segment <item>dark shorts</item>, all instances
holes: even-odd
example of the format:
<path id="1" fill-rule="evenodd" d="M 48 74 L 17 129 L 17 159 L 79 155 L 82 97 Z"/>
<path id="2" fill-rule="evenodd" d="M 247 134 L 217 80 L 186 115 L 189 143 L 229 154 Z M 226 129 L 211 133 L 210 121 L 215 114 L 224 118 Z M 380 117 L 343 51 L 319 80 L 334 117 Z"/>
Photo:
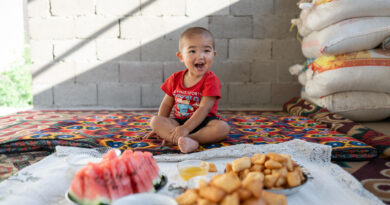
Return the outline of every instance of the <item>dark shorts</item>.
<path id="1" fill-rule="evenodd" d="M 194 130 L 190 132 L 190 134 L 194 133 L 198 131 L 202 128 L 206 126 L 211 120 L 219 120 L 221 119 L 216 116 L 207 116 L 204 121 L 202 121 L 200 125 L 197 126 Z M 181 125 L 182 125 L 190 118 L 182 119 L 172 118 L 176 121 Z"/>

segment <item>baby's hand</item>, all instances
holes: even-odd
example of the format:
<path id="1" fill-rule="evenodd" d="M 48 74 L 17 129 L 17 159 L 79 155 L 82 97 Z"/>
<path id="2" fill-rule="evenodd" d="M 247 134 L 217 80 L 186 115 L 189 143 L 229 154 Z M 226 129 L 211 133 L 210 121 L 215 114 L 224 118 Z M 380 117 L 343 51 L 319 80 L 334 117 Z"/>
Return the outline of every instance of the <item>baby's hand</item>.
<path id="1" fill-rule="evenodd" d="M 154 133 L 153 129 L 151 132 L 141 138 L 143 139 L 147 139 L 151 137 L 159 137 L 155 131 Z"/>
<path id="2" fill-rule="evenodd" d="M 177 126 L 179 127 L 174 128 L 169 138 L 169 141 L 174 143 L 177 144 L 180 137 L 184 137 L 188 136 L 189 132 L 189 131 L 186 127 L 182 126 Z"/>

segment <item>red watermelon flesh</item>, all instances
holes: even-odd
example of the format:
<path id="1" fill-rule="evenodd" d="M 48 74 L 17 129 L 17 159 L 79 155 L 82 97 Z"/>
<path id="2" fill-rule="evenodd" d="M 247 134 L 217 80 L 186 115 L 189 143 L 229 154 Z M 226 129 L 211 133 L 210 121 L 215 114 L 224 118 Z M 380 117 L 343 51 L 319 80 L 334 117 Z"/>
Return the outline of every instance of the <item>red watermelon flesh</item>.
<path id="1" fill-rule="evenodd" d="M 118 192 L 117 189 L 118 188 L 113 178 L 113 176 L 110 167 L 111 166 L 109 162 L 107 161 L 104 162 L 99 164 L 100 169 L 102 170 L 106 186 L 111 200 L 114 199 L 121 197 Z"/>
<path id="2" fill-rule="evenodd" d="M 152 172 L 151 172 L 152 167 L 150 167 L 150 166 L 144 158 L 144 154 L 141 152 L 137 151 L 135 152 L 134 153 L 134 158 L 136 162 L 140 167 L 141 170 L 139 171 L 142 173 L 144 173 L 143 178 L 144 181 L 148 182 L 152 182 L 152 184 L 153 185 L 153 177 L 154 179 Z M 151 186 L 152 190 L 150 191 L 155 191 L 153 186 Z"/>
<path id="3" fill-rule="evenodd" d="M 114 200 L 132 193 L 138 193 L 154 191 L 154 181 L 160 179 L 159 174 L 159 170 L 157 164 L 153 158 L 152 154 L 148 152 L 134 152 L 130 150 L 127 150 L 118 158 L 114 150 L 110 150 L 103 158 L 101 162 L 97 164 L 90 163 L 78 171 L 75 176 L 70 187 L 69 196 L 71 199 L 79 204 L 106 204 L 111 202 Z"/>
<path id="4" fill-rule="evenodd" d="M 120 180 L 121 186 L 125 187 L 123 189 L 125 195 L 128 195 L 134 193 L 133 190 L 132 186 L 132 182 L 129 174 L 127 173 L 130 173 L 124 161 L 119 159 L 118 159 L 116 163 L 116 166 L 118 170 L 122 170 L 120 171 L 121 175 L 121 179 Z"/>
<path id="5" fill-rule="evenodd" d="M 110 161 L 116 158 L 117 158 L 117 156 L 115 150 L 112 149 L 108 151 L 103 157 L 102 161 Z"/>
<path id="6" fill-rule="evenodd" d="M 103 174 L 99 168 L 98 165 L 92 163 L 88 163 L 86 167 L 84 179 L 84 204 L 109 204 L 110 202 L 110 197 L 109 197 L 104 178 Z"/>
<path id="7" fill-rule="evenodd" d="M 121 157 L 132 156 L 133 155 L 133 151 L 131 150 L 125 150 L 121 155 Z"/>
<path id="8" fill-rule="evenodd" d="M 130 159 L 133 155 L 133 152 L 130 150 L 125 150 L 120 157 L 121 160 L 126 167 L 127 171 L 127 175 L 129 176 L 131 182 L 132 188 L 133 193 L 140 193 L 137 183 L 133 177 L 136 173 L 135 167 L 134 167 L 130 161 Z"/>
<path id="9" fill-rule="evenodd" d="M 126 159 L 128 162 L 128 169 L 129 167 L 131 171 L 130 174 L 131 180 L 135 183 L 135 187 L 137 191 L 137 193 L 141 193 L 149 191 L 148 190 L 147 186 L 144 182 L 140 176 L 141 173 L 139 167 L 136 163 L 133 157 L 127 157 Z"/>
<path id="10" fill-rule="evenodd" d="M 153 180 L 153 184 L 157 184 L 160 183 L 161 179 L 160 177 L 158 165 L 157 164 L 153 157 L 153 155 L 149 152 L 144 152 L 144 155 L 145 159 L 149 165 L 150 166 L 150 170 L 152 170 Z"/>
<path id="11" fill-rule="evenodd" d="M 76 173 L 72 181 L 69 193 L 69 197 L 74 201 L 75 201 L 79 204 L 83 204 L 85 198 L 83 197 L 84 195 L 84 179 L 86 167 L 83 167 Z"/>
<path id="12" fill-rule="evenodd" d="M 116 158 L 109 162 L 110 166 L 109 165 L 111 172 L 112 176 L 112 180 L 113 180 L 116 186 L 117 195 L 111 197 L 113 198 L 110 199 L 114 200 L 126 195 L 128 195 L 125 193 L 129 191 L 124 190 L 129 187 L 124 187 L 122 184 L 122 176 L 126 174 L 127 170 L 126 168 L 122 166 L 118 166 L 118 158 Z M 118 169 L 119 168 L 121 169 Z"/>

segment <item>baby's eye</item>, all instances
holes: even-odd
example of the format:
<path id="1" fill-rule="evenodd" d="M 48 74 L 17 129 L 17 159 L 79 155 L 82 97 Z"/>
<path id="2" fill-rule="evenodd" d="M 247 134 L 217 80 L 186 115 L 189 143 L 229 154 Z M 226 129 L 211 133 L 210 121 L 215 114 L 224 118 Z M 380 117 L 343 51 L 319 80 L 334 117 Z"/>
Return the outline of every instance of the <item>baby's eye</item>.
<path id="1" fill-rule="evenodd" d="M 195 53 L 195 50 L 189 50 L 189 53 Z"/>
<path id="2" fill-rule="evenodd" d="M 211 50 L 207 49 L 203 51 L 207 53 L 211 52 Z"/>

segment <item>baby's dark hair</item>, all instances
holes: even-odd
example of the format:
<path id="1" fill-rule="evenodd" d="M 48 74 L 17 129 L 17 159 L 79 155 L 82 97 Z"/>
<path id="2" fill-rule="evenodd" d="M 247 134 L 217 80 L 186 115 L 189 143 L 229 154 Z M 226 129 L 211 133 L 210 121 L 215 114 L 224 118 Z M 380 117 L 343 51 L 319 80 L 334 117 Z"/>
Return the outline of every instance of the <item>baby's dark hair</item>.
<path id="1" fill-rule="evenodd" d="M 213 49 L 215 49 L 215 43 L 214 38 L 211 32 L 205 28 L 201 27 L 191 27 L 187 29 L 186 29 L 181 35 L 179 39 L 179 51 L 181 51 L 183 43 L 183 40 L 186 38 L 188 38 L 194 35 L 203 35 L 211 37 L 213 44 Z"/>

